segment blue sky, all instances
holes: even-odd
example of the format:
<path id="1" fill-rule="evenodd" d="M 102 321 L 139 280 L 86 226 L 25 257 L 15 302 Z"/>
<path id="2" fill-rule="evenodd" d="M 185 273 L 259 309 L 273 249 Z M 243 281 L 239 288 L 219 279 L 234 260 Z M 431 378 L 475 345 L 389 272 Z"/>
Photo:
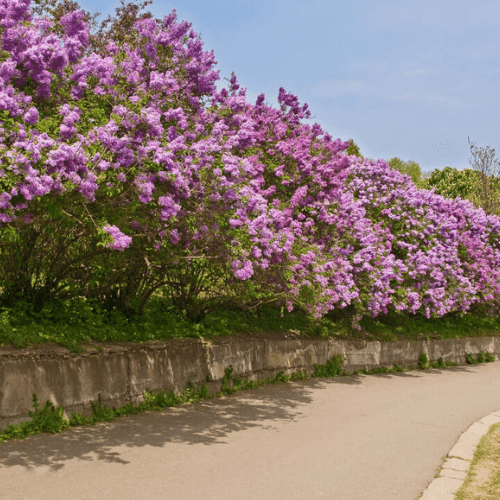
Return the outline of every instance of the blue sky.
<path id="1" fill-rule="evenodd" d="M 500 4 L 497 0 L 406 0 L 352 0 L 345 2 L 330 0 L 255 0 L 244 2 L 240 0 L 156 0 L 145 8 L 160 20 L 176 8 L 178 21 L 187 20 L 204 41 L 204 50 L 213 50 L 220 74 L 219 89 L 229 85 L 224 79 L 234 71 L 241 87 L 247 88 L 247 101 L 253 103 L 262 91 L 269 105 L 278 108 L 277 97 L 280 86 L 297 96 L 301 104 L 308 103 L 311 117 L 303 123 L 317 123 L 334 138 L 354 139 L 364 157 L 387 160 L 395 156 L 417 162 L 424 172 L 443 167 L 467 168 L 472 160 L 468 139 L 476 146 L 496 148 L 500 143 L 500 38 L 498 27 Z M 77 3 L 92 14 L 100 12 L 99 23 L 121 5 L 119 0 L 103 2 L 84 0 Z"/>

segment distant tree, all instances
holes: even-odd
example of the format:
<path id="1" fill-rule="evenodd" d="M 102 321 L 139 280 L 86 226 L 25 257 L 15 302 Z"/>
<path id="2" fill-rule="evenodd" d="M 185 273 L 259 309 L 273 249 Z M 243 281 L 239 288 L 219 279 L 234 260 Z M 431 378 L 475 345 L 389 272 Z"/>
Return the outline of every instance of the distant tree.
<path id="1" fill-rule="evenodd" d="M 345 151 L 346 154 L 350 156 L 353 155 L 358 156 L 363 162 L 364 158 L 361 154 L 358 145 L 352 140 L 354 139 L 349 139 L 349 146 Z"/>
<path id="2" fill-rule="evenodd" d="M 480 205 L 487 214 L 500 215 L 500 191 L 498 188 L 499 184 L 500 164 L 495 158 L 495 150 L 488 147 L 479 149 L 472 145 L 469 140 L 470 149 L 474 157 L 474 162 L 471 164 L 475 172 L 478 172 L 478 181 L 475 185 L 475 194 L 479 201 Z"/>
<path id="3" fill-rule="evenodd" d="M 476 195 L 476 187 L 478 179 L 478 173 L 471 169 L 460 170 L 448 166 L 443 169 L 436 169 L 429 174 L 425 176 L 421 183 L 420 187 L 424 189 L 434 189 L 435 193 L 448 198 L 454 199 L 458 197 L 471 201 L 477 207 L 480 205 Z"/>
<path id="4" fill-rule="evenodd" d="M 388 161 L 386 160 L 388 165 L 393 169 L 397 170 L 403 174 L 409 175 L 416 186 L 420 186 L 422 179 L 422 173 L 419 164 L 413 161 L 404 162 L 397 157 L 393 157 Z"/>

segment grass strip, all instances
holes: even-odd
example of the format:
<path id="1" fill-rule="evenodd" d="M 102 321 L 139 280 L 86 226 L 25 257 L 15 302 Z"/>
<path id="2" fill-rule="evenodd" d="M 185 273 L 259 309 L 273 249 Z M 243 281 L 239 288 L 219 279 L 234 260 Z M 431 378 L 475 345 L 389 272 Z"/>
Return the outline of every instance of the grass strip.
<path id="1" fill-rule="evenodd" d="M 240 308 L 222 308 L 208 314 L 198 323 L 191 322 L 159 296 L 152 296 L 143 316 L 127 318 L 115 308 L 110 311 L 102 310 L 96 303 L 80 298 L 62 301 L 45 308 L 39 313 L 35 313 L 31 304 L 19 303 L 15 309 L 0 307 L 0 345 L 11 345 L 17 348 L 31 348 L 37 344 L 54 343 L 65 347 L 75 354 L 82 353 L 81 344 L 91 340 L 115 343 L 120 342 L 142 343 L 152 340 L 163 340 L 177 338 L 202 338 L 208 340 L 242 334 L 277 333 L 290 333 L 313 339 L 324 338 L 344 340 L 386 341 L 415 340 L 435 340 L 455 338 L 499 336 L 500 330 L 500 318 L 450 314 L 441 318 L 401 317 L 395 316 L 382 319 L 365 318 L 361 321 L 362 331 L 351 328 L 349 317 L 327 315 L 320 319 L 315 319 L 297 310 L 290 312 L 274 306 L 262 306 L 251 311 Z"/>

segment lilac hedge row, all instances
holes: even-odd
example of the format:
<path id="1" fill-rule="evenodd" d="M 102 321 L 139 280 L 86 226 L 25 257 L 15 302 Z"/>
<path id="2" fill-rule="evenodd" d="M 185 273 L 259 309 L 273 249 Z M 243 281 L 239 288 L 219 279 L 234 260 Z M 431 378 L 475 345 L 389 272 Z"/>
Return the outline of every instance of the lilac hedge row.
<path id="1" fill-rule="evenodd" d="M 136 22 L 133 36 L 120 47 L 110 40 L 107 56 L 83 54 L 88 42 L 88 29 L 79 10 L 60 19 L 66 31 L 64 43 L 52 32 L 50 19 L 33 19 L 28 1 L 0 0 L 1 49 L 0 100 L 2 165 L 0 183 L 0 222 L 6 236 L 10 227 L 27 228 L 36 223 L 48 229 L 52 220 L 48 213 L 61 213 L 81 229 L 73 262 L 105 252 L 112 264 L 100 276 L 100 286 L 112 287 L 122 276 L 114 272 L 119 263 L 148 266 L 140 278 L 147 289 L 146 298 L 160 286 L 175 286 L 175 272 L 183 262 L 202 262 L 205 275 L 225 276 L 222 288 L 266 294 L 280 300 L 290 310 L 298 306 L 319 317 L 335 309 L 353 305 L 355 327 L 364 315 L 376 316 L 394 310 L 435 317 L 481 304 L 497 315 L 500 304 L 500 218 L 487 215 L 467 201 L 447 199 L 430 191 L 417 189 L 409 177 L 390 169 L 384 161 L 374 162 L 343 154 L 349 144 L 324 133 L 319 125 L 301 124 L 302 119 L 311 117 L 306 105 L 300 106 L 297 97 L 279 89 L 280 110 L 264 105 L 264 93 L 251 105 L 233 75 L 228 90 L 217 91 L 214 52 L 203 52 L 201 41 L 188 22 L 177 23 L 175 11 L 162 20 L 144 19 Z M 77 270 L 65 261 L 58 271 L 68 277 Z M 2 251 L 2 266 L 8 266 L 8 256 Z M 43 217 L 34 215 L 37 208 L 46 210 Z M 53 270 L 57 264 L 55 255 L 51 255 Z"/>

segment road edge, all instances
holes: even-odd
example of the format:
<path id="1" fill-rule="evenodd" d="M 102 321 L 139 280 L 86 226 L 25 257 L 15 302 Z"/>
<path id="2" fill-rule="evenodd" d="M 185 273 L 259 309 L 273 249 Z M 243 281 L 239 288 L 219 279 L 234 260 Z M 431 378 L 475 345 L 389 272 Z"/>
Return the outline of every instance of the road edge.
<path id="1" fill-rule="evenodd" d="M 454 500 L 456 492 L 463 484 L 466 478 L 477 447 L 482 437 L 487 434 L 491 427 L 500 422 L 500 409 L 474 422 L 465 432 L 463 432 L 456 443 L 451 449 L 447 455 L 439 473 L 439 476 L 434 479 L 422 493 L 418 500 Z"/>

